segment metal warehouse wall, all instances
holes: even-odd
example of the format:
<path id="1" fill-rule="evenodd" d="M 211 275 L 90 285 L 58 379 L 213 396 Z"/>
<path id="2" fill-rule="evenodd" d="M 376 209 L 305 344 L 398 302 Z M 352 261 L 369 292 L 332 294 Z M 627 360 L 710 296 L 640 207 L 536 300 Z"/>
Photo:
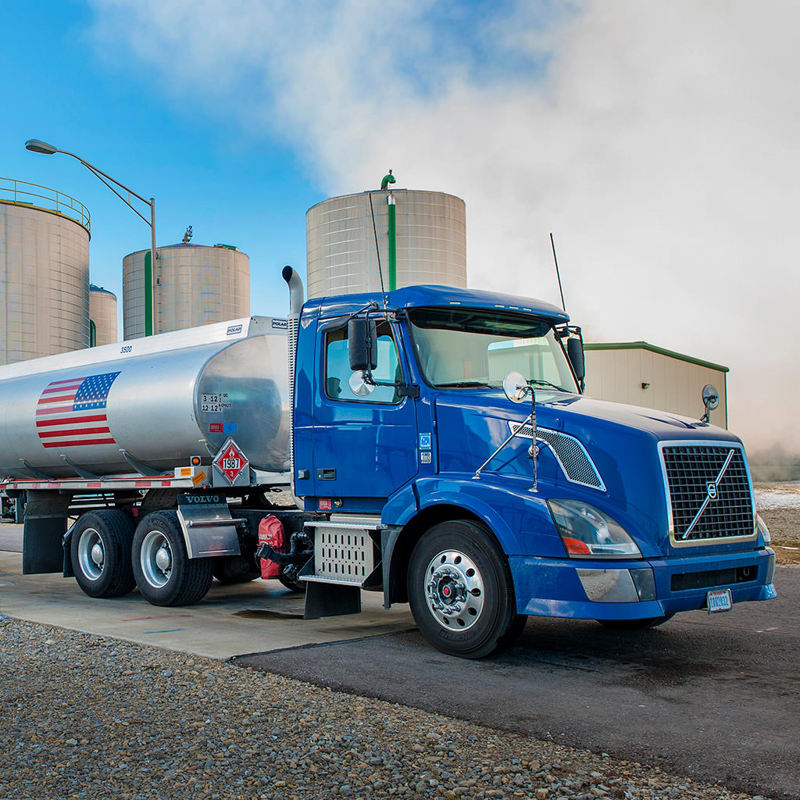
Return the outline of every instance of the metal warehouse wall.
<path id="1" fill-rule="evenodd" d="M 727 367 L 658 348 L 645 342 L 628 343 L 586 343 L 586 396 L 670 412 L 697 419 L 704 413 L 700 392 L 705 384 L 713 384 L 720 393 L 720 405 L 709 417 L 712 424 L 727 428 L 727 403 L 726 380 Z"/>

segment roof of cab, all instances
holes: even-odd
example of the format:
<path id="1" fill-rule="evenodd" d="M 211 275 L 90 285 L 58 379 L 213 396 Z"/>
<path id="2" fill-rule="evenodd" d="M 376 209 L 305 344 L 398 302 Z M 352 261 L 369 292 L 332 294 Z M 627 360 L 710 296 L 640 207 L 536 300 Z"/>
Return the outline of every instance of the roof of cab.
<path id="1" fill-rule="evenodd" d="M 483 308 L 501 311 L 530 313 L 551 319 L 555 322 L 565 322 L 569 320 L 568 314 L 556 306 L 540 300 L 480 290 L 437 285 L 415 285 L 401 288 L 387 293 L 388 306 L 393 309 L 423 307 L 452 307 Z M 352 313 L 374 300 L 379 306 L 383 305 L 381 293 L 363 293 L 349 295 L 313 298 L 308 300 L 305 305 L 307 311 L 316 306 L 322 318 Z"/>

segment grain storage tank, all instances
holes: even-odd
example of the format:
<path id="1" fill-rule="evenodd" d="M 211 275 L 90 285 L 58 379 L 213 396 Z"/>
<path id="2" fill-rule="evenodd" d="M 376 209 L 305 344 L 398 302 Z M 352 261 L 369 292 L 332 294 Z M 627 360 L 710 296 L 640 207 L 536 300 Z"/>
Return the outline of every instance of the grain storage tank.
<path id="1" fill-rule="evenodd" d="M 117 327 L 117 299 L 115 293 L 90 283 L 90 340 L 91 346 L 100 346 L 118 342 Z"/>
<path id="2" fill-rule="evenodd" d="M 0 315 L 0 365 L 89 347 L 89 256 L 90 222 L 89 212 L 82 203 L 58 191 L 19 180 L 0 178 Z"/>
<path id="3" fill-rule="evenodd" d="M 465 204 L 462 199 L 442 192 L 402 189 L 366 192 L 331 198 L 311 207 L 306 214 L 308 297 L 381 290 L 375 236 L 385 287 L 389 290 L 390 249 L 390 200 L 394 201 L 396 248 L 396 287 L 417 284 L 438 284 L 466 287 L 466 245 Z M 373 208 L 375 225 L 373 230 Z"/>
<path id="4" fill-rule="evenodd" d="M 249 256 L 230 245 L 209 246 L 185 244 L 157 247 L 155 302 L 155 333 L 161 333 L 248 316 L 250 312 L 249 279 Z M 146 297 L 145 260 L 151 258 L 149 249 L 128 254 L 123 260 L 123 308 L 125 340 L 145 336 L 145 309 Z"/>

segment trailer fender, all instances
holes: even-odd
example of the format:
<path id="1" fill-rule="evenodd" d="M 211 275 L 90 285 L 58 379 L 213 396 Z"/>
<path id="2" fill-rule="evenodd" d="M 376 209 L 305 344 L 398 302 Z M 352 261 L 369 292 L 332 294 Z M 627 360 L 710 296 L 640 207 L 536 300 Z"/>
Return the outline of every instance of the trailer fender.
<path id="1" fill-rule="evenodd" d="M 74 577 L 74 571 L 72 563 L 70 542 L 74 529 L 78 522 L 77 518 L 68 529 L 64 535 L 62 540 L 63 554 L 63 565 L 62 569 L 63 573 L 63 577 Z"/>

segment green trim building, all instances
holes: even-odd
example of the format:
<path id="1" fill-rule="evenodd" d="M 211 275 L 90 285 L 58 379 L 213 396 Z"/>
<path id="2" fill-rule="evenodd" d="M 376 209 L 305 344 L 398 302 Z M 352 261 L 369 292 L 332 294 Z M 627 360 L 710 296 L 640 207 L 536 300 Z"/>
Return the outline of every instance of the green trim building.
<path id="1" fill-rule="evenodd" d="M 720 392 L 720 405 L 711 414 L 711 423 L 727 428 L 727 380 L 728 367 L 654 345 L 644 341 L 633 342 L 586 343 L 586 394 L 591 397 L 666 411 L 697 419 L 703 414 L 701 392 L 704 384 L 713 384 Z"/>

